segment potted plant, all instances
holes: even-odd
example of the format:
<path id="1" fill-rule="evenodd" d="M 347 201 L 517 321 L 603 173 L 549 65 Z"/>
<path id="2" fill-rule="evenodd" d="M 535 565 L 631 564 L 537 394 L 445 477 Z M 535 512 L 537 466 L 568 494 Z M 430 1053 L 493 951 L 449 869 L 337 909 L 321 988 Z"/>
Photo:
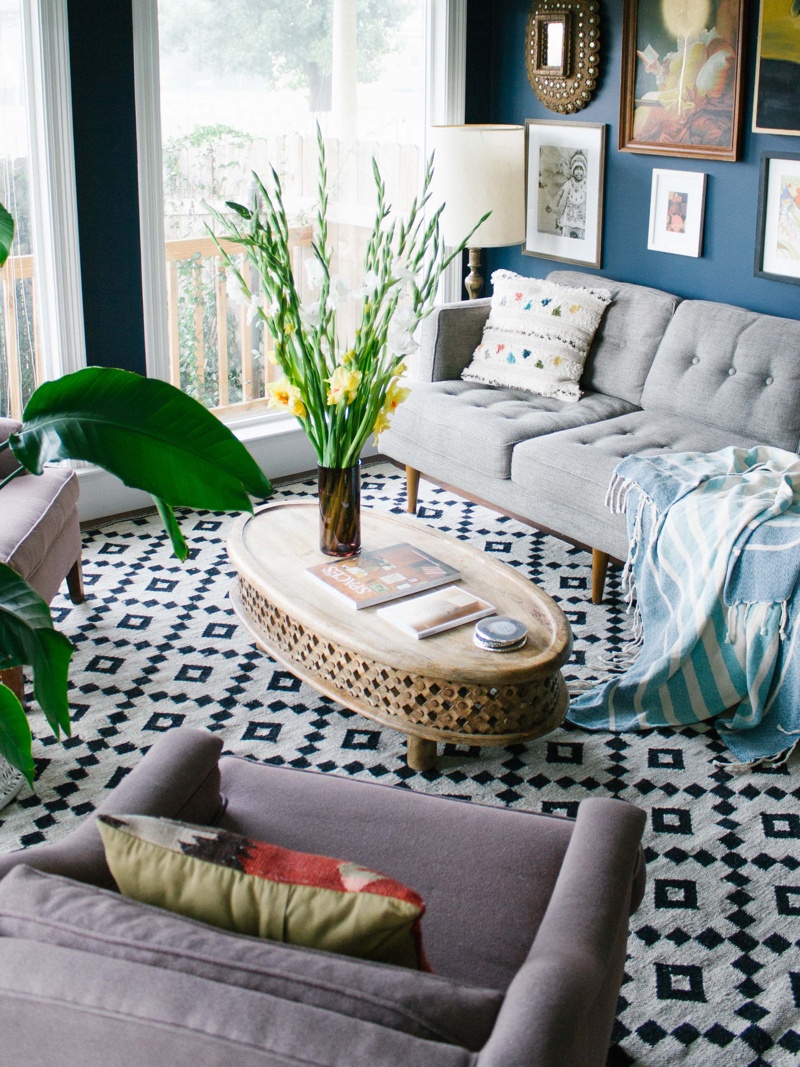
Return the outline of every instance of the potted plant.
<path id="1" fill-rule="evenodd" d="M 317 126 L 319 180 L 310 276 L 316 299 L 303 303 L 292 270 L 288 221 L 278 175 L 272 168 L 270 189 L 254 174 L 258 195 L 250 207 L 229 200 L 230 217 L 212 209 L 219 231 L 212 234 L 223 259 L 274 340 L 274 358 L 283 376 L 269 386 L 270 404 L 296 416 L 315 450 L 318 463 L 321 551 L 333 555 L 352 555 L 360 551 L 359 458 L 367 439 L 387 428 L 392 414 L 409 392 L 402 384 L 406 356 L 415 348 L 414 333 L 421 320 L 431 312 L 441 273 L 466 247 L 470 237 L 490 213 L 484 215 L 456 248 L 447 253 L 440 236 L 440 216 L 445 205 L 428 212 L 433 172 L 433 158 L 428 161 L 421 192 L 403 218 L 392 213 L 377 163 L 372 159 L 377 201 L 375 220 L 365 253 L 363 289 L 353 295 L 361 299 L 360 320 L 353 337 L 344 342 L 337 332 L 337 308 L 344 296 L 342 281 L 331 275 L 332 252 L 328 242 L 327 212 L 329 192 L 324 142 Z M 224 239 L 239 246 L 259 278 L 261 292 L 256 294 L 220 242 Z"/>
<path id="2" fill-rule="evenodd" d="M 151 493 L 179 560 L 187 559 L 188 549 L 173 511 L 176 506 L 226 511 L 252 510 L 250 495 L 265 497 L 272 493 L 272 485 L 234 434 L 202 405 L 167 383 L 117 369 L 90 367 L 39 386 L 24 409 L 22 428 L 0 446 L 0 452 L 9 449 L 19 464 L 0 484 L 0 488 L 15 477 L 41 474 L 45 463 L 67 460 L 89 461 L 118 476 L 125 484 Z M 54 628 L 49 608 L 33 588 L 9 566 L 0 562 L 0 670 L 25 665 L 32 667 L 35 696 L 56 736 L 70 733 L 67 674 L 73 648 L 68 639 Z M 30 728 L 20 700 L 7 686 L 0 684 L 0 754 L 31 783 L 34 775 Z M 0 267 L 9 256 L 14 234 L 12 216 L 0 204 Z"/>

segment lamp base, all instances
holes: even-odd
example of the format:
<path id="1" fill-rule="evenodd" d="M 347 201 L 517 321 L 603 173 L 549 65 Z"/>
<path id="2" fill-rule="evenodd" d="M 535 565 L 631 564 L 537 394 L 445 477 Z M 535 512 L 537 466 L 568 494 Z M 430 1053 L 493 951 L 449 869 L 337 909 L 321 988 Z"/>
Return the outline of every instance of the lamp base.
<path id="1" fill-rule="evenodd" d="M 478 299 L 483 287 L 483 278 L 480 272 L 481 262 L 481 248 L 468 248 L 468 264 L 470 271 L 464 283 L 470 300 Z"/>

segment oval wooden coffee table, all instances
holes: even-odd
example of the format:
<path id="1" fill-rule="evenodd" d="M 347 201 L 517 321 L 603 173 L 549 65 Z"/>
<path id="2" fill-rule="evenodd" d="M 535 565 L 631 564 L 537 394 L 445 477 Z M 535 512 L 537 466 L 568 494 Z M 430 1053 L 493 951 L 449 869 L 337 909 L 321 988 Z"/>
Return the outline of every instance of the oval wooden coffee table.
<path id="1" fill-rule="evenodd" d="M 403 633 L 376 615 L 376 608 L 356 610 L 306 576 L 305 568 L 329 560 L 318 549 L 318 513 L 316 500 L 272 504 L 235 522 L 228 543 L 228 553 L 238 575 L 229 595 L 240 620 L 267 654 L 315 689 L 372 720 L 408 734 L 407 759 L 413 770 L 428 770 L 436 765 L 438 741 L 474 745 L 506 745 L 538 737 L 554 729 L 565 717 L 568 699 L 560 668 L 571 652 L 572 638 L 568 622 L 555 601 L 510 567 L 453 538 L 425 526 L 418 521 L 362 510 L 362 544 L 366 550 L 406 541 L 461 570 L 463 587 L 491 602 L 499 613 L 521 619 L 528 628 L 528 643 L 519 651 L 501 654 L 486 652 L 472 644 L 473 623 L 419 640 Z"/>

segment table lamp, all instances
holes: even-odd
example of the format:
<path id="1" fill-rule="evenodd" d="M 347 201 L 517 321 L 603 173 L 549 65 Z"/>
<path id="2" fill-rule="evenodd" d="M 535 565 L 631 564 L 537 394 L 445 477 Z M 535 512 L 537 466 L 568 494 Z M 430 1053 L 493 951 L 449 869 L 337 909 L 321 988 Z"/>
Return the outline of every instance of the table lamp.
<path id="1" fill-rule="evenodd" d="M 500 247 L 523 242 L 525 234 L 524 175 L 524 127 L 515 125 L 469 125 L 431 126 L 431 145 L 435 154 L 432 203 L 446 203 L 441 218 L 442 237 L 446 245 L 455 246 L 487 210 L 493 212 L 470 239 L 469 260 L 470 273 L 464 282 L 470 299 L 477 299 L 484 283 L 480 270 L 481 248 Z"/>

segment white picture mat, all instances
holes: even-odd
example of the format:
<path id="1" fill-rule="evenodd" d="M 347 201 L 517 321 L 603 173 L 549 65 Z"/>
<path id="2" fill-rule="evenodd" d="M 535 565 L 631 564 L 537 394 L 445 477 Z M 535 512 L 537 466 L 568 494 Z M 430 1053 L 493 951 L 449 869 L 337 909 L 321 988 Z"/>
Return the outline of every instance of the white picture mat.
<path id="1" fill-rule="evenodd" d="M 796 249 L 797 259 L 779 247 L 779 221 L 781 186 L 785 177 L 794 178 L 800 185 L 800 160 L 772 158 L 768 161 L 768 170 L 764 230 L 762 271 L 772 274 L 800 278 L 800 242 Z"/>
<path id="2" fill-rule="evenodd" d="M 582 124 L 543 121 L 526 123 L 526 234 L 523 249 L 525 253 L 561 261 L 580 263 L 599 267 L 601 259 L 601 242 L 605 125 L 593 126 Z M 539 197 L 540 149 L 546 146 L 572 153 L 578 151 L 585 155 L 587 164 L 587 187 L 585 233 L 583 238 L 565 237 L 558 234 L 541 232 L 539 228 Z"/>
<path id="3" fill-rule="evenodd" d="M 655 168 L 652 175 L 650 213 L 647 249 L 699 258 L 701 253 L 706 177 L 705 173 L 701 173 Z M 667 226 L 670 198 L 673 193 L 685 194 L 687 198 L 684 232 L 671 232 Z"/>

